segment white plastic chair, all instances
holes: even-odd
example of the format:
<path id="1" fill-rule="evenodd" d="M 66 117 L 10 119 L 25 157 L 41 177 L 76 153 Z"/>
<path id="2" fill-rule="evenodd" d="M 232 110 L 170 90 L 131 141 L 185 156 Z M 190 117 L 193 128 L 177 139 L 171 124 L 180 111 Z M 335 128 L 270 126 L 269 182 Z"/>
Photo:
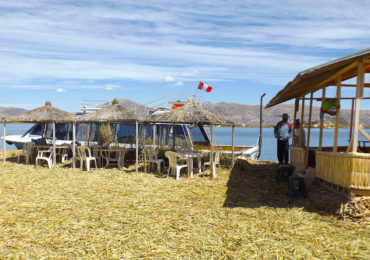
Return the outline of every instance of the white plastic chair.
<path id="1" fill-rule="evenodd" d="M 151 149 L 144 149 L 143 151 L 144 169 L 146 173 L 152 164 L 156 164 L 157 165 L 157 169 L 158 175 L 161 171 L 161 165 L 162 163 L 164 167 L 164 160 L 162 159 L 158 159 L 156 153 Z"/>
<path id="2" fill-rule="evenodd" d="M 51 168 L 52 168 L 53 163 L 52 158 L 53 152 L 53 148 L 51 148 L 47 150 L 42 150 L 38 151 L 38 154 L 36 158 L 36 169 L 38 166 L 38 161 L 40 160 L 44 160 L 48 163 L 48 167 Z"/>
<path id="3" fill-rule="evenodd" d="M 69 148 L 65 147 L 67 148 L 58 149 L 57 152 L 57 157 L 58 155 L 61 159 L 61 163 L 64 163 L 68 158 L 68 152 L 70 148 Z"/>
<path id="4" fill-rule="evenodd" d="M 18 164 L 20 160 L 21 155 L 25 157 L 25 161 L 27 165 L 30 161 L 32 154 L 32 150 L 34 143 L 32 142 L 28 142 L 23 144 L 23 150 L 19 153 L 18 158 Z"/>
<path id="5" fill-rule="evenodd" d="M 97 163 L 96 158 L 91 155 L 91 151 L 89 147 L 85 146 L 78 146 L 77 149 L 77 154 L 78 154 L 76 159 L 80 161 L 80 168 L 82 171 L 84 162 L 85 162 L 87 172 L 88 171 L 90 171 L 90 162 L 93 161 L 94 161 L 95 165 L 95 168 L 97 168 Z"/>
<path id="6" fill-rule="evenodd" d="M 176 180 L 178 180 L 180 176 L 180 172 L 182 168 L 188 167 L 187 162 L 187 159 L 182 157 L 178 154 L 174 152 L 170 151 L 167 151 L 165 154 L 169 161 L 169 167 L 167 177 L 168 177 L 172 170 L 175 170 L 176 174 Z M 187 163 L 183 164 L 177 164 L 180 163 L 183 161 L 184 161 Z"/>
<path id="7" fill-rule="evenodd" d="M 214 153 L 213 163 L 215 167 L 220 165 L 221 150 L 215 150 Z M 205 161 L 204 166 L 210 166 L 211 162 L 209 161 L 210 162 L 206 162 Z"/>

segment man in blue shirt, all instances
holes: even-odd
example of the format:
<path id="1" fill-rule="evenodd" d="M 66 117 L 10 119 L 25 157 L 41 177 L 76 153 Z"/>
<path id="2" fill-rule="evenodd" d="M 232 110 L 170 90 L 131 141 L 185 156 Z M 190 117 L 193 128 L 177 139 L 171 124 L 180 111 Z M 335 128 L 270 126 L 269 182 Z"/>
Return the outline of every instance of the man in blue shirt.
<path id="1" fill-rule="evenodd" d="M 292 127 L 291 123 L 287 122 L 289 117 L 287 113 L 282 114 L 282 120 L 278 122 L 274 128 L 274 135 L 276 139 L 277 137 L 277 155 L 279 163 L 280 164 L 284 164 L 282 163 L 288 164 L 289 162 L 289 139 L 291 136 L 292 131 Z"/>

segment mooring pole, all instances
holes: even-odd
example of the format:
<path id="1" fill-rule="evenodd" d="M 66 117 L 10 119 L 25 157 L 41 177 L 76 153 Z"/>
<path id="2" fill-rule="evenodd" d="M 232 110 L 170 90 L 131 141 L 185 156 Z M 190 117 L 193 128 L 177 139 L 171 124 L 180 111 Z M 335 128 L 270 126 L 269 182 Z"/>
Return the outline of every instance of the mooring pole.
<path id="1" fill-rule="evenodd" d="M 6 139 L 5 141 L 6 133 L 6 121 L 4 118 L 3 125 L 3 164 L 5 164 L 6 160 Z"/>

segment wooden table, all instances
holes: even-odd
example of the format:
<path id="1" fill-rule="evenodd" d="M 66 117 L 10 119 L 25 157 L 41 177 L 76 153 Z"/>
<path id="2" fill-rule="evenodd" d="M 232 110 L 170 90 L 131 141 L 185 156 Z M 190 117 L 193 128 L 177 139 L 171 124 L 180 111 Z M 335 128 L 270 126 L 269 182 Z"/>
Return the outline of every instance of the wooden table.
<path id="1" fill-rule="evenodd" d="M 119 169 L 123 169 L 122 168 L 126 169 L 128 168 L 124 167 L 124 161 L 126 150 L 125 148 L 119 147 L 112 147 L 108 148 L 100 148 L 96 150 L 100 153 L 100 154 L 102 158 L 105 162 L 105 165 L 102 167 L 105 168 L 112 165 L 114 166 L 118 166 Z"/>
<path id="2" fill-rule="evenodd" d="M 203 156 L 203 154 L 202 153 L 188 152 L 177 152 L 179 155 L 187 160 L 188 168 L 188 175 L 191 177 L 193 177 L 193 160 L 196 158 L 198 162 L 198 173 L 201 173 L 201 159 Z"/>

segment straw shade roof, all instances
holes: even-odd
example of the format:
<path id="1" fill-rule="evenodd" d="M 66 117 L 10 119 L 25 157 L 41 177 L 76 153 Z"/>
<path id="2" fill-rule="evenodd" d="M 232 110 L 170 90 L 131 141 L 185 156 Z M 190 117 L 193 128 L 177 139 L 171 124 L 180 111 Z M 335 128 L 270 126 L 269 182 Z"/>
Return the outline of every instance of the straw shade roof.
<path id="1" fill-rule="evenodd" d="M 233 123 L 225 119 L 221 116 L 207 111 L 200 106 L 195 102 L 194 98 L 190 98 L 186 104 L 182 107 L 155 116 L 148 121 L 152 122 L 173 123 L 185 123 L 192 124 L 197 125 L 195 124 L 212 125 L 232 125 Z"/>
<path id="2" fill-rule="evenodd" d="M 93 122 L 97 123 L 108 122 L 116 123 L 123 122 L 129 122 L 133 123 L 137 121 L 143 121 L 144 117 L 134 112 L 130 111 L 126 108 L 124 106 L 120 105 L 117 99 L 112 100 L 112 104 L 98 110 L 97 112 L 88 114 L 78 117 L 78 122 Z"/>
<path id="3" fill-rule="evenodd" d="M 76 120 L 76 117 L 72 114 L 54 107 L 52 105 L 50 101 L 47 101 L 44 106 L 22 113 L 19 115 L 6 118 L 6 122 L 11 123 L 49 123 L 53 122 L 60 123 L 72 122 Z"/>
<path id="4" fill-rule="evenodd" d="M 365 61 L 365 73 L 370 73 L 370 48 L 367 49 L 363 50 L 352 54 L 308 69 L 301 72 L 279 92 L 269 102 L 266 106 L 266 108 L 279 104 L 294 98 L 300 97 L 328 86 L 332 86 L 336 84 L 337 78 L 340 74 L 343 81 L 357 76 L 357 66 L 360 61 Z M 365 87 L 369 87 L 366 84 Z"/>

